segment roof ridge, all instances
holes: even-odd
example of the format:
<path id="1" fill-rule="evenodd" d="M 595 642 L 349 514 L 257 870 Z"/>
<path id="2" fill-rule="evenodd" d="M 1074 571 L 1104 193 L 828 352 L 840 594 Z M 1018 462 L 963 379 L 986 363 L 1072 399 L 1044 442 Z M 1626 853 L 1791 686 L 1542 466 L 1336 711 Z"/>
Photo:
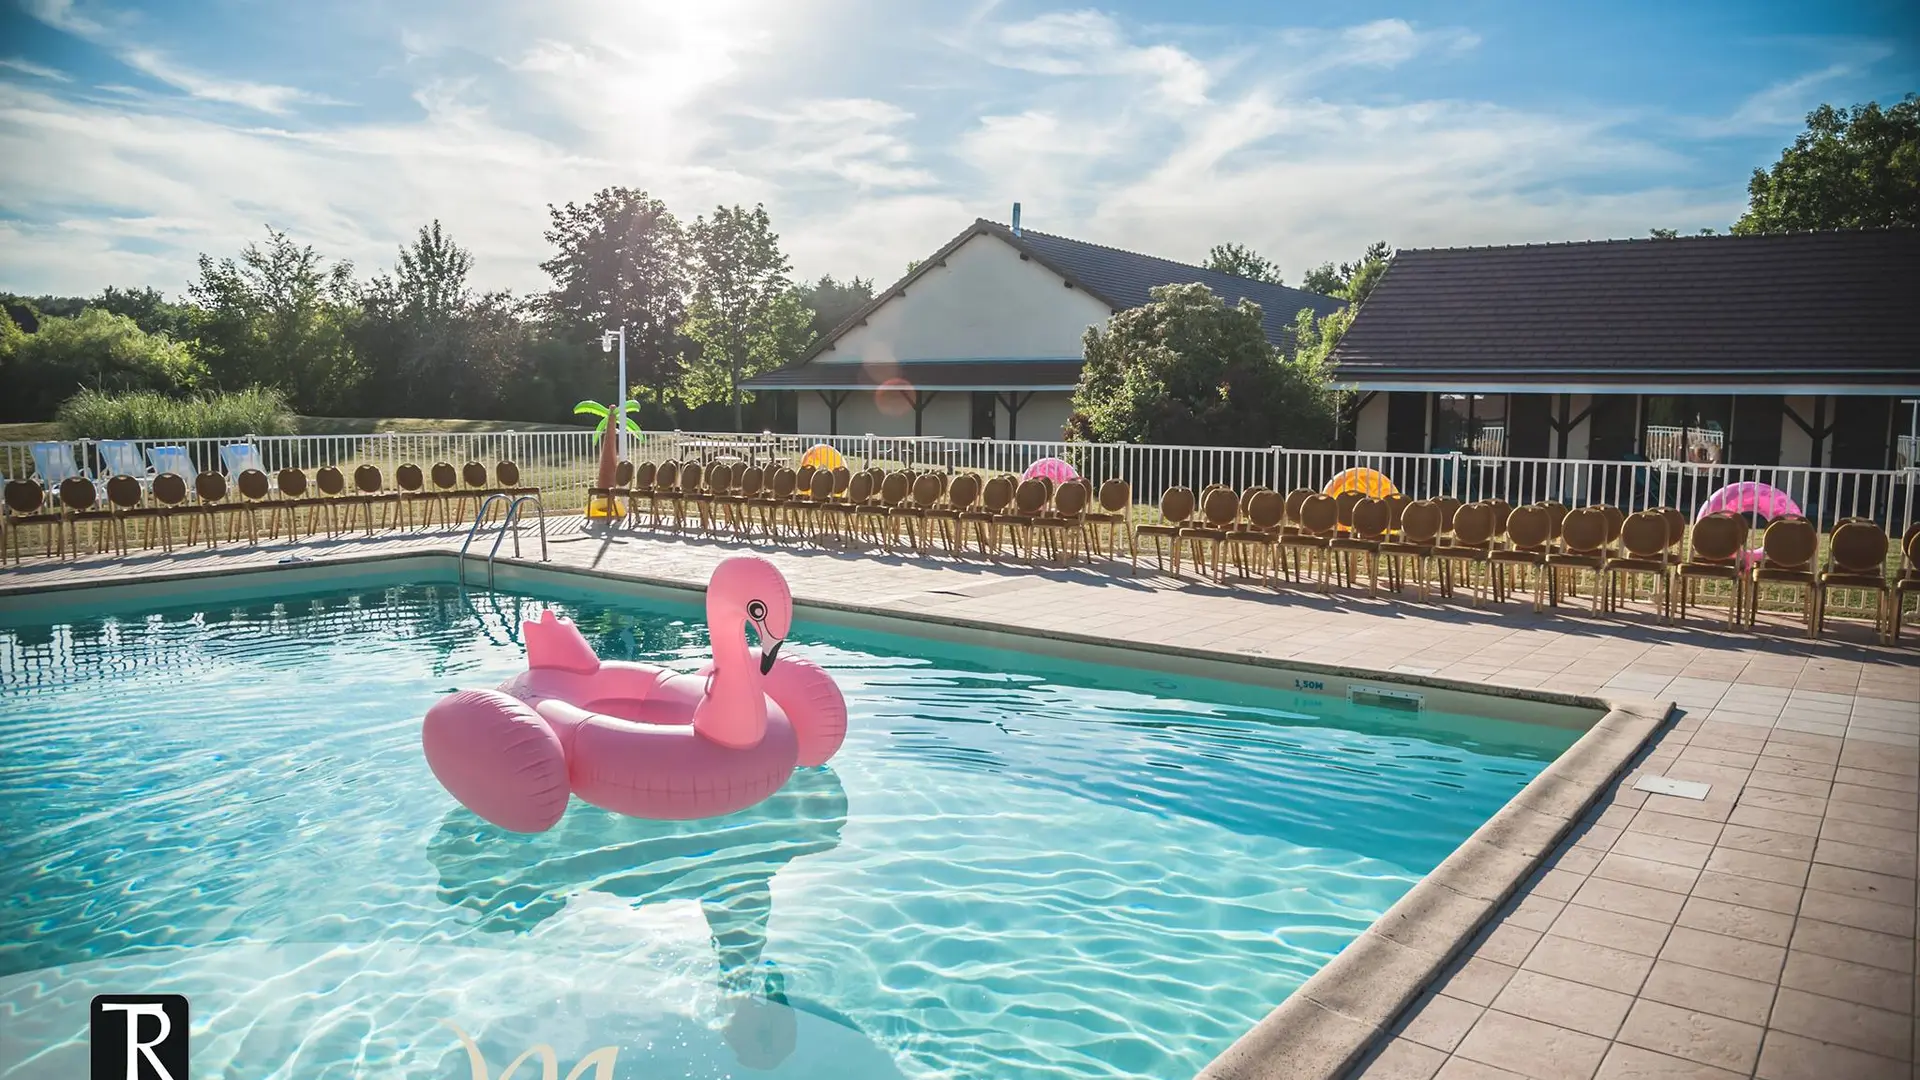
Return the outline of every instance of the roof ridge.
<path id="1" fill-rule="evenodd" d="M 1260 285 L 1313 295 L 1321 295 L 1308 290 L 1210 268 L 1133 250 L 1030 229 L 1023 228 L 1015 235 L 1022 236 L 1034 235 L 1137 258 L 1150 259 L 1201 272 L 1215 274 Z M 979 217 L 976 221 L 1012 232 L 1010 225 Z"/>
<path id="2" fill-rule="evenodd" d="M 1920 233 L 1920 227 L 1899 225 L 1852 228 L 1792 230 L 1762 233 L 1721 233 L 1667 237 L 1631 237 L 1531 242 L 1510 244 L 1464 245 L 1397 249 L 1396 254 L 1446 252 L 1566 248 L 1665 243 L 1685 241 L 1709 242 L 1742 241 L 1749 242 L 1775 240 L 1791 237 L 1840 236 L 1867 233 Z"/>

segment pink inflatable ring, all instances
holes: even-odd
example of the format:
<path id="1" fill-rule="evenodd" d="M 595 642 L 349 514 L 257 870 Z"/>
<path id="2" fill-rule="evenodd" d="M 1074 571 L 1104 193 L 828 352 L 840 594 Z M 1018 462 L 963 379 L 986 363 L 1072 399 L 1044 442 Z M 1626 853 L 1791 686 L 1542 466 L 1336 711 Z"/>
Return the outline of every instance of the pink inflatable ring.
<path id="1" fill-rule="evenodd" d="M 1770 485 L 1755 481 L 1744 481 L 1725 486 L 1712 493 L 1701 506 L 1696 515 L 1696 521 L 1715 513 L 1726 512 L 1754 515 L 1766 520 L 1787 516 L 1799 516 L 1803 511 L 1786 493 Z M 1760 557 L 1763 549 L 1756 547 L 1746 551 L 1746 561 L 1749 565 Z"/>
<path id="2" fill-rule="evenodd" d="M 464 805 L 493 824 L 517 832 L 543 832 L 560 820 L 571 794 L 612 812 L 648 819 L 689 819 L 724 815 L 752 806 L 779 790 L 797 766 L 822 765 L 840 748 L 847 728 L 846 702 L 829 674 L 804 659 L 777 655 L 793 620 L 790 592 L 778 569 L 757 555 L 724 559 L 711 578 L 706 605 L 714 658 L 695 675 L 641 664 L 600 660 L 572 622 L 548 612 L 524 624 L 529 669 L 493 690 L 460 690 L 430 708 L 421 730 L 424 753 L 437 779 Z M 757 651 L 746 643 L 745 626 L 751 622 L 763 643 Z"/>
<path id="3" fill-rule="evenodd" d="M 1078 474 L 1070 463 L 1058 457 L 1043 457 L 1031 463 L 1022 474 L 1022 479 L 1045 478 L 1057 484 L 1077 478 Z"/>

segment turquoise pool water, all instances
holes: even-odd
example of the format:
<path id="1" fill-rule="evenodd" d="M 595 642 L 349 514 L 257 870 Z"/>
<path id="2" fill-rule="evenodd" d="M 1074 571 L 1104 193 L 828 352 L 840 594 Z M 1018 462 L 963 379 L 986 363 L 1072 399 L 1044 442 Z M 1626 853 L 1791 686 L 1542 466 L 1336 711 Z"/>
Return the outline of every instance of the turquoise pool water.
<path id="1" fill-rule="evenodd" d="M 603 655 L 694 668 L 707 650 L 700 611 L 691 605 L 464 593 L 452 586 L 407 584 L 0 625 L 0 1078 L 85 1076 L 87 1003 L 93 993 L 181 992 L 192 1001 L 194 1077 L 479 1077 L 466 1038 L 493 1079 L 537 1043 L 553 1047 L 559 1078 L 753 1077 L 1041 1079 L 1191 1075 L 1322 965 L 1578 736 L 1570 729 L 1428 713 L 1415 718 L 1307 695 L 818 626 L 800 618 L 788 649 L 817 659 L 841 680 L 854 721 L 846 747 L 828 768 L 803 771 L 769 803 L 728 818 L 677 825 L 622 819 L 576 802 L 554 832 L 525 838 L 491 828 L 459 807 L 435 782 L 418 748 L 419 716 L 449 689 L 493 685 L 524 665 L 516 620 L 548 604 L 578 619 Z M 537 1049 L 511 1079 L 542 1076 Z"/>

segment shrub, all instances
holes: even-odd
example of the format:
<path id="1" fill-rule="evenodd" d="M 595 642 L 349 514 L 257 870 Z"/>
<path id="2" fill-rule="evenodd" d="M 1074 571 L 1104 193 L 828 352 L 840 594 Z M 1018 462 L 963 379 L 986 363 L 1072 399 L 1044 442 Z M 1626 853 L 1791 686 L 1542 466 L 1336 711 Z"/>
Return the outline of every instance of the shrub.
<path id="1" fill-rule="evenodd" d="M 155 439 L 220 438 L 297 434 L 297 423 L 284 395 L 275 389 L 257 387 L 231 393 L 182 399 L 146 391 L 113 395 L 94 390 L 83 390 L 61 405 L 56 417 L 66 438 L 102 439 L 136 438 Z"/>
<path id="2" fill-rule="evenodd" d="M 35 332 L 10 338 L 0 349 L 0 385 L 6 385 L 5 419 L 33 421 L 46 420 L 64 400 L 85 387 L 113 393 L 140 391 L 181 394 L 195 389 L 207 374 L 186 345 L 161 334 L 146 334 L 131 318 L 89 308 L 73 318 L 42 317 Z"/>

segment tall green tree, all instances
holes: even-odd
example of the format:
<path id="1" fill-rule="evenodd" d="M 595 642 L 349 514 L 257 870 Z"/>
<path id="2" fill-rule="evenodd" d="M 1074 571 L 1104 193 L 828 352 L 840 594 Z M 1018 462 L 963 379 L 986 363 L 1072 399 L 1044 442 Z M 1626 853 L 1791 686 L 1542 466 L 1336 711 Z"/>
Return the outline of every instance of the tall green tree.
<path id="1" fill-rule="evenodd" d="M 1206 269 L 1284 286 L 1284 278 L 1277 264 L 1244 245 L 1231 242 L 1211 247 L 1205 265 Z"/>
<path id="2" fill-rule="evenodd" d="M 1386 241 L 1377 241 L 1369 246 L 1358 260 L 1337 265 L 1327 262 L 1306 272 L 1302 287 L 1309 291 L 1355 303 L 1364 301 L 1393 253 Z"/>
<path id="3" fill-rule="evenodd" d="M 1084 336 L 1084 368 L 1074 395 L 1067 436 L 1078 441 L 1256 446 L 1277 445 L 1314 448 L 1327 446 L 1334 437 L 1337 399 L 1325 372 L 1316 359 L 1285 356 L 1265 338 L 1259 306 L 1246 300 L 1231 308 L 1202 284 L 1154 287 L 1149 304 L 1112 315 L 1105 327 L 1091 327 Z"/>
<path id="4" fill-rule="evenodd" d="M 688 232 L 663 202 L 638 189 L 616 186 L 601 190 L 584 206 L 569 202 L 563 208 L 549 205 L 550 225 L 544 236 L 558 251 L 540 266 L 553 280 L 555 286 L 540 302 L 554 332 L 568 337 L 597 358 L 601 333 L 625 325 L 630 390 L 649 387 L 657 407 L 677 383 L 685 344 L 683 333 L 690 287 Z M 606 368 L 611 382 L 612 361 L 603 358 L 593 362 Z"/>
<path id="5" fill-rule="evenodd" d="M 130 318 L 91 307 L 70 318 L 47 316 L 38 320 L 36 333 L 23 333 L 10 319 L 0 318 L 0 386 L 6 387 L 0 417 L 10 421 L 44 421 L 52 418 L 61 403 L 84 388 L 117 393 L 146 390 L 176 396 L 201 387 L 208 374 L 186 346 L 162 334 L 147 334 Z"/>
<path id="6" fill-rule="evenodd" d="M 1769 170 L 1755 169 L 1748 187 L 1750 207 L 1732 227 L 1734 234 L 1750 234 L 1798 230 L 1920 226 L 1920 95 L 1909 94 L 1888 109 L 1875 102 L 1840 110 L 1825 104 L 1807 115 L 1807 127 Z"/>
<path id="7" fill-rule="evenodd" d="M 130 318 L 148 334 L 164 333 L 176 339 L 191 338 L 194 311 L 191 305 L 169 302 L 160 291 L 150 286 L 129 288 L 107 286 L 100 294 L 88 302 L 88 306 Z"/>
<path id="8" fill-rule="evenodd" d="M 855 276 L 842 283 L 829 275 L 823 275 L 819 280 L 798 286 L 798 301 L 814 313 L 808 327 L 815 338 L 826 335 L 872 300 L 874 281 Z"/>
<path id="9" fill-rule="evenodd" d="M 200 309 L 194 325 L 198 353 L 207 363 L 218 385 L 228 390 L 261 384 L 282 389 L 301 412 L 324 414 L 350 401 L 362 373 L 348 336 L 360 310 L 350 262 L 328 262 L 309 246 L 299 245 L 269 226 L 266 245 L 248 243 L 238 260 L 199 255 L 199 276 L 188 292 Z"/>
<path id="10" fill-rule="evenodd" d="M 494 413 L 506 395 L 510 372 L 518 363 L 525 337 L 520 303 L 506 292 L 475 295 L 468 283 L 472 255 L 454 241 L 437 220 L 419 230 L 413 242 L 399 251 L 393 273 L 377 275 L 363 291 L 362 318 L 354 338 L 367 374 L 362 394 L 371 407 L 382 413 L 440 417 L 480 416 Z"/>
<path id="11" fill-rule="evenodd" d="M 790 287 L 789 264 L 763 205 L 752 208 L 719 206 L 710 217 L 699 217 L 689 231 L 695 256 L 694 294 L 686 335 L 700 346 L 697 360 L 690 364 L 684 393 L 689 406 L 712 400 L 722 386 L 737 430 L 741 425 L 741 381 L 786 362 L 805 346 L 813 313 L 802 306 Z"/>

